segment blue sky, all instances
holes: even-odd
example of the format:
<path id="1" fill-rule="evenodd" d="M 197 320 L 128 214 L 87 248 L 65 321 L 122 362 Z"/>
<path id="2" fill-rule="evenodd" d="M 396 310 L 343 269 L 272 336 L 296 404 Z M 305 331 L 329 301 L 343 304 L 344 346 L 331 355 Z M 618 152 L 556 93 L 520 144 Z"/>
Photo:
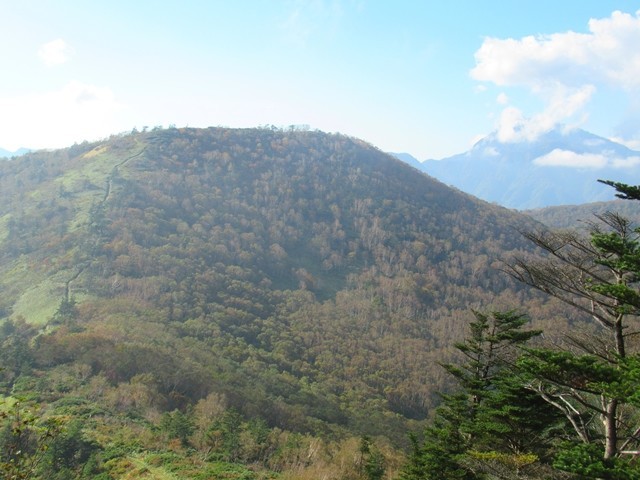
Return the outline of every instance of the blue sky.
<path id="1" fill-rule="evenodd" d="M 528 140 L 559 123 L 579 127 L 640 149 L 640 1 L 606 0 L 420 0 L 282 0 L 172 1 L 0 0 L 0 148 L 57 148 L 145 126 L 227 126 L 234 127 L 308 125 L 314 129 L 357 136 L 386 151 L 408 152 L 420 159 L 440 158 L 465 151 L 479 138 L 497 129 L 503 142 Z"/>

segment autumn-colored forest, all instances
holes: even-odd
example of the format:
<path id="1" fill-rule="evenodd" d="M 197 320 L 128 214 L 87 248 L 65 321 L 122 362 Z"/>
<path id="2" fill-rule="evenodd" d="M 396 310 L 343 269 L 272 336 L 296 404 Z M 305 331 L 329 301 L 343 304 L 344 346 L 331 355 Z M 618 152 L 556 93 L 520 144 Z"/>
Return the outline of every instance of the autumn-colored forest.
<path id="1" fill-rule="evenodd" d="M 24 454 L 12 465 L 35 478 L 203 478 L 367 479 L 406 476 L 413 440 L 434 418 L 443 393 L 455 391 L 460 382 L 443 364 L 452 365 L 465 359 L 459 343 L 465 341 L 478 311 L 515 311 L 527 313 L 527 328 L 543 329 L 547 339 L 558 339 L 565 328 L 596 330 L 580 313 L 505 273 L 511 258 L 531 258 L 543 250 L 520 232 L 544 230 L 530 217 L 482 202 L 448 187 L 356 139 L 318 132 L 271 129 L 171 129 L 133 132 L 60 150 L 35 152 L 0 163 L 0 388 L 5 448 L 15 437 L 10 425 L 24 425 Z"/>

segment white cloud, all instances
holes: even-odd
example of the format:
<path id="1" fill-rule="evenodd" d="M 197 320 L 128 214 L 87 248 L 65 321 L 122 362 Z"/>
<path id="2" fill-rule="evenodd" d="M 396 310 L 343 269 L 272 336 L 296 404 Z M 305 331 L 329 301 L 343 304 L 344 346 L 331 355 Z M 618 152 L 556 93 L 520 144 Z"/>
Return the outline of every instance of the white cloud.
<path id="1" fill-rule="evenodd" d="M 640 51 L 637 47 L 640 43 L 640 11 L 633 15 L 616 11 L 609 18 L 589 20 L 589 33 L 585 34 L 570 32 L 539 36 L 528 36 L 521 39 L 508 39 L 486 38 L 481 47 L 475 54 L 476 66 L 470 73 L 475 80 L 488 81 L 503 86 L 528 86 L 532 88 L 539 88 L 549 83 L 560 83 L 566 86 L 579 86 L 606 81 L 614 85 L 630 89 L 640 89 Z"/>
<path id="2" fill-rule="evenodd" d="M 108 88 L 72 81 L 59 90 L 40 93 L 11 98 L 0 98 L 0 110 L 3 114 L 0 118 L 0 144 L 4 148 L 14 150 L 21 147 L 34 148 L 53 148 L 64 147 L 85 140 L 96 140 L 123 129 L 116 116 L 126 108 L 117 101 L 112 91 Z"/>
<path id="3" fill-rule="evenodd" d="M 509 99 L 507 95 L 503 92 L 498 95 L 496 99 L 497 103 L 501 105 L 505 105 L 509 103 Z"/>
<path id="4" fill-rule="evenodd" d="M 498 150 L 494 147 L 488 147 L 484 149 L 482 153 L 484 157 L 493 157 L 498 155 L 499 154 Z"/>
<path id="5" fill-rule="evenodd" d="M 594 168 L 596 169 L 606 167 L 608 163 L 607 159 L 604 155 L 598 154 L 581 154 L 571 151 L 555 149 L 553 151 L 543 156 L 537 158 L 533 160 L 534 165 L 545 166 L 572 167 Z"/>
<path id="6" fill-rule="evenodd" d="M 563 167 L 599 169 L 607 167 L 618 168 L 633 168 L 640 165 L 640 157 L 616 158 L 605 153 L 599 154 L 594 154 L 588 153 L 582 154 L 571 151 L 559 149 L 555 149 L 551 152 L 533 160 L 533 164 L 541 166 Z"/>
<path id="7" fill-rule="evenodd" d="M 54 66 L 66 63 L 69 59 L 73 52 L 72 48 L 62 39 L 56 39 L 41 46 L 37 54 L 46 66 Z"/>
<path id="8" fill-rule="evenodd" d="M 633 150 L 640 151 L 640 95 L 637 95 L 635 99 L 631 99 L 627 106 L 627 111 L 625 112 L 625 116 L 615 128 L 614 127 L 613 136 L 615 137 L 614 141 L 622 144 Z"/>
<path id="9" fill-rule="evenodd" d="M 640 157 L 630 157 L 626 158 L 613 158 L 611 161 L 611 165 L 615 168 L 634 168 L 640 165 Z"/>
<path id="10" fill-rule="evenodd" d="M 610 140 L 623 145 L 633 150 L 640 151 L 640 139 L 627 139 L 620 137 L 611 137 Z"/>
<path id="11" fill-rule="evenodd" d="M 468 145 L 470 149 L 471 149 L 476 146 L 477 143 L 487 137 L 487 134 L 485 133 L 483 134 L 476 134 L 470 141 Z M 469 153 L 471 152 L 466 152 Z"/>
<path id="12" fill-rule="evenodd" d="M 605 85 L 635 94 L 640 92 L 640 32 L 640 10 L 634 15 L 617 11 L 607 18 L 589 20 L 589 33 L 568 32 L 514 39 L 486 38 L 475 56 L 477 65 L 469 72 L 474 79 L 506 87 L 524 87 L 544 100 L 545 106 L 542 112 L 525 119 L 522 113 L 514 107 L 509 107 L 502 112 L 498 129 L 505 141 L 531 140 L 560 123 L 582 124 L 586 119 L 586 107 L 597 90 L 597 85 Z"/>
<path id="13" fill-rule="evenodd" d="M 595 87 L 588 85 L 578 89 L 569 91 L 561 86 L 557 86 L 547 102 L 546 107 L 543 111 L 531 117 L 525 117 L 521 110 L 510 105 L 504 109 L 499 117 L 497 126 L 498 140 L 504 143 L 510 142 L 533 141 L 540 135 L 550 131 L 559 124 L 568 123 L 579 114 L 595 92 Z M 574 128 L 569 125 L 568 129 Z M 580 120 L 575 122 L 579 124 Z"/>
<path id="14" fill-rule="evenodd" d="M 593 47 L 586 49 L 594 60 L 592 65 L 594 73 L 599 72 L 613 84 L 622 86 L 628 89 L 640 89 L 640 52 L 637 47 L 640 43 L 640 11 L 636 12 L 635 16 L 617 11 L 609 18 L 601 19 L 592 19 L 589 23 L 589 27 L 592 33 L 592 41 Z"/>
<path id="15" fill-rule="evenodd" d="M 505 143 L 518 141 L 522 139 L 522 133 L 525 123 L 524 117 L 521 111 L 515 107 L 507 107 L 502 112 L 498 121 L 497 135 L 498 141 Z"/>

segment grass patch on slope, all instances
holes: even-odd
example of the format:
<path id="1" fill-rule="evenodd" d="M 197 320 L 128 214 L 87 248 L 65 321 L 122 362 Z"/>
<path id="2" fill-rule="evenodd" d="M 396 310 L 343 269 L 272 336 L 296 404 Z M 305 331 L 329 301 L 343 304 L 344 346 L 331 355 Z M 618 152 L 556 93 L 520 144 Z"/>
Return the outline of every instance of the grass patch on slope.
<path id="1" fill-rule="evenodd" d="M 39 283 L 27 289 L 25 289 L 19 299 L 15 302 L 13 310 L 14 315 L 23 316 L 28 323 L 38 325 L 44 325 L 51 319 L 59 306 L 62 298 L 62 294 L 58 293 L 63 287 L 63 285 L 56 283 L 51 278 L 47 278 Z"/>
<path id="2" fill-rule="evenodd" d="M 0 219 L 0 244 L 1 244 L 5 241 L 9 234 L 9 230 L 8 223 L 11 217 L 10 213 L 1 216 Z"/>

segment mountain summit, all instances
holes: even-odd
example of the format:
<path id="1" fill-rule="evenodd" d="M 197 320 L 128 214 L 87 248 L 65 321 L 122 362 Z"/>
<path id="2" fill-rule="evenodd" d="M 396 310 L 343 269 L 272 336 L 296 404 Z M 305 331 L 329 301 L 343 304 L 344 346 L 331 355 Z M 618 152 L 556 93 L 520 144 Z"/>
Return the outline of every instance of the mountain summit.
<path id="1" fill-rule="evenodd" d="M 434 394 L 444 380 L 437 364 L 450 354 L 449 346 L 463 337 L 470 307 L 525 304 L 529 294 L 496 269 L 498 259 L 530 246 L 516 231 L 534 225 L 530 218 L 455 191 L 367 144 L 345 136 L 266 129 L 214 129 L 160 129 L 74 146 L 65 150 L 33 152 L 0 165 L 0 320 L 23 321 L 42 330 L 34 353 L 40 371 L 83 364 L 89 376 L 99 376 L 113 388 L 128 388 L 141 378 L 147 379 L 160 410 L 188 407 L 210 394 L 222 395 L 245 416 L 259 415 L 270 424 L 300 432 L 342 428 L 368 434 L 402 434 L 407 418 L 423 418 L 438 399 Z M 0 375 L 12 385 L 20 371 L 5 370 Z M 9 365 L 9 349 L 0 362 Z"/>
<path id="2" fill-rule="evenodd" d="M 640 153 L 615 142 L 579 129 L 570 130 L 558 128 L 546 133 L 531 141 L 508 142 L 501 140 L 495 132 L 479 141 L 467 152 L 440 160 L 428 160 L 420 166 L 422 170 L 443 182 L 482 199 L 511 208 L 524 209 L 612 200 L 614 195 L 610 188 L 598 183 L 596 179 L 613 179 L 631 184 L 640 184 Z"/>

